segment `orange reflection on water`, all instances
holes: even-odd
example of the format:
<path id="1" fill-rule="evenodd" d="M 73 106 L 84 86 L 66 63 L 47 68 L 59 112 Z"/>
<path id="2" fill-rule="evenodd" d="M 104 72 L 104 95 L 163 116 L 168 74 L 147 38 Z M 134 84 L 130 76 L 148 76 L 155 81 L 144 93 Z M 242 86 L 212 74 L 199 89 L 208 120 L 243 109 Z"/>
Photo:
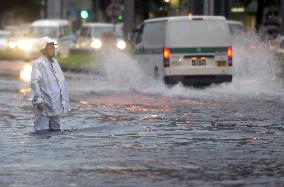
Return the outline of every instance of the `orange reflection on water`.
<path id="1" fill-rule="evenodd" d="M 20 79 L 26 82 L 29 82 L 31 79 L 31 74 L 32 68 L 31 64 L 25 64 L 23 68 L 20 73 Z"/>
<path id="2" fill-rule="evenodd" d="M 193 108 L 198 107 L 199 107 L 206 104 L 195 100 L 189 99 L 178 98 L 174 98 L 158 96 L 153 96 L 137 94 L 128 94 L 124 95 L 118 94 L 119 95 L 98 96 L 94 96 L 94 98 L 91 98 L 87 100 L 81 101 L 80 100 L 80 104 L 99 105 L 97 106 L 104 107 L 119 107 L 131 112 L 147 112 L 147 113 L 155 115 L 155 113 L 167 113 L 172 111 L 175 106 L 184 105 L 189 105 L 193 107 Z M 188 120 L 189 122 L 189 118 L 188 114 L 184 114 L 184 118 Z M 154 116 L 150 117 L 153 118 Z"/>
<path id="3" fill-rule="evenodd" d="M 89 103 L 86 101 L 80 101 L 81 104 L 85 104 L 85 105 Z"/>
<path id="4" fill-rule="evenodd" d="M 31 92 L 31 88 L 23 88 L 19 90 L 20 93 L 26 96 L 27 95 Z"/>
<path id="5" fill-rule="evenodd" d="M 205 103 L 195 100 L 188 98 L 175 98 L 152 95 L 145 95 L 134 93 L 127 93 L 125 94 L 97 95 L 80 101 L 79 104 L 80 111 L 93 110 L 93 107 L 98 107 L 102 109 L 115 108 L 115 109 L 124 110 L 133 113 L 143 113 L 140 119 L 141 121 L 156 120 L 162 120 L 168 117 L 167 113 L 175 112 L 176 108 L 182 106 L 190 106 L 190 108 L 197 108 L 204 107 Z M 101 123 L 110 121 L 125 122 L 133 120 L 132 118 L 126 117 L 123 115 L 117 115 L 105 115 L 99 118 Z M 190 111 L 183 113 L 181 117 L 175 119 L 174 123 L 176 127 L 180 126 L 187 125 L 195 126 L 192 124 Z M 146 133 L 152 130 L 145 128 Z"/>
<path id="6" fill-rule="evenodd" d="M 145 96 L 137 95 L 129 95 L 119 96 L 121 95 L 116 96 L 112 95 L 113 96 L 97 96 L 93 99 L 86 101 L 80 101 L 80 103 L 84 104 L 86 103 L 96 105 L 101 105 L 111 107 L 120 107 L 126 110 L 133 112 L 169 112 L 171 109 L 170 102 L 166 99 L 158 99 L 154 97 Z"/>

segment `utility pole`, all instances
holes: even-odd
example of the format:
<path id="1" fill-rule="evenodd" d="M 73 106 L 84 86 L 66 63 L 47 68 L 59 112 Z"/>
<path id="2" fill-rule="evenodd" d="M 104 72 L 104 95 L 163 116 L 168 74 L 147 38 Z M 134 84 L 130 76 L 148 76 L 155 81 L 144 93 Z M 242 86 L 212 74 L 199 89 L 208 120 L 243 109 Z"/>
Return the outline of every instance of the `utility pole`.
<path id="1" fill-rule="evenodd" d="M 42 13 L 41 18 L 46 19 L 47 17 L 47 0 L 43 0 L 41 1 L 42 7 Z"/>
<path id="2" fill-rule="evenodd" d="M 281 5 L 280 11 L 281 15 L 281 31 L 283 35 L 284 33 L 284 0 L 282 0 L 280 1 Z"/>
<path id="3" fill-rule="evenodd" d="M 135 26 L 135 22 L 134 5 L 135 7 L 134 2 L 134 0 L 124 0 L 124 34 L 127 38 L 128 33 L 131 33 L 133 30 Z"/>
<path id="4" fill-rule="evenodd" d="M 214 15 L 214 0 L 204 0 L 204 15 Z"/>
<path id="5" fill-rule="evenodd" d="M 107 7 L 107 14 L 109 18 L 111 18 L 113 26 L 113 31 L 115 31 L 115 26 L 117 22 L 117 16 L 121 15 L 122 11 L 124 10 L 124 6 L 122 6 L 118 0 L 112 0 L 111 4 Z"/>
<path id="6" fill-rule="evenodd" d="M 60 3 L 60 18 L 63 19 L 64 15 L 64 0 L 61 0 Z"/>
<path id="7" fill-rule="evenodd" d="M 62 4 L 61 6 L 62 1 L 52 0 L 47 0 L 47 18 L 52 19 L 56 18 L 60 18 L 62 17 L 61 13 L 62 9 L 61 8 Z"/>
<path id="8" fill-rule="evenodd" d="M 99 12 L 100 8 L 99 10 L 100 0 L 95 0 L 95 3 L 93 0 L 94 4 L 95 8 L 94 7 L 95 15 L 95 21 L 99 22 L 100 20 L 100 16 Z"/>

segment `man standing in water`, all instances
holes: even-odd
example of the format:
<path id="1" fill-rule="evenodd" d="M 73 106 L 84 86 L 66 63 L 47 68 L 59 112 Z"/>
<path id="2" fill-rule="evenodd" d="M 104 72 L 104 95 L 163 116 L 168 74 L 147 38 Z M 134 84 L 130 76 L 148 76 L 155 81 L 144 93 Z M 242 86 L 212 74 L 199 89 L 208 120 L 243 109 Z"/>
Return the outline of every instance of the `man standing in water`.
<path id="1" fill-rule="evenodd" d="M 56 43 L 48 37 L 43 37 L 38 41 L 37 46 L 40 51 L 42 55 L 37 59 L 33 62 L 32 69 L 31 78 L 32 98 L 32 102 L 35 114 L 34 128 L 35 132 L 42 131 L 42 130 L 59 131 L 60 129 L 60 114 L 61 114 L 70 110 L 69 99 L 67 88 L 65 80 L 64 75 L 56 59 L 54 59 L 55 55 L 55 49 Z"/>

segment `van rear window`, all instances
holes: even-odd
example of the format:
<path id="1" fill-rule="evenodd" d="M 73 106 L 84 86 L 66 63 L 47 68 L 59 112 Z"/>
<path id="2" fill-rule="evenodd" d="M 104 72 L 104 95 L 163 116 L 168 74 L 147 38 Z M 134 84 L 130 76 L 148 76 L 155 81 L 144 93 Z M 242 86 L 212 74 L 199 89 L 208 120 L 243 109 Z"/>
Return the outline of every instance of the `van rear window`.
<path id="1" fill-rule="evenodd" d="M 194 47 L 213 46 L 211 47 L 218 46 L 227 46 L 229 43 L 227 24 L 223 21 L 217 21 L 213 20 L 207 21 L 201 21 L 195 20 L 197 21 L 180 21 L 170 22 L 169 26 L 168 39 L 168 45 L 172 47 L 181 47 L 179 46 L 188 47 Z"/>

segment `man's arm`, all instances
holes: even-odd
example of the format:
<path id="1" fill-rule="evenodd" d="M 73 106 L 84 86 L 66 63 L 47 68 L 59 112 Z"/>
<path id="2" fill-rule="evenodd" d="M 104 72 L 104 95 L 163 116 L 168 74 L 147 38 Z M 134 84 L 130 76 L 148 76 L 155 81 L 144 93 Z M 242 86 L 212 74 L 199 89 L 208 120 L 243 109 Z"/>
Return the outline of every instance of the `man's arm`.
<path id="1" fill-rule="evenodd" d="M 31 81 L 32 97 L 32 101 L 34 105 L 37 105 L 37 108 L 40 110 L 44 109 L 43 108 L 43 104 L 44 102 L 41 91 L 40 86 L 41 75 L 39 67 L 39 63 L 35 61 L 32 66 Z"/>

